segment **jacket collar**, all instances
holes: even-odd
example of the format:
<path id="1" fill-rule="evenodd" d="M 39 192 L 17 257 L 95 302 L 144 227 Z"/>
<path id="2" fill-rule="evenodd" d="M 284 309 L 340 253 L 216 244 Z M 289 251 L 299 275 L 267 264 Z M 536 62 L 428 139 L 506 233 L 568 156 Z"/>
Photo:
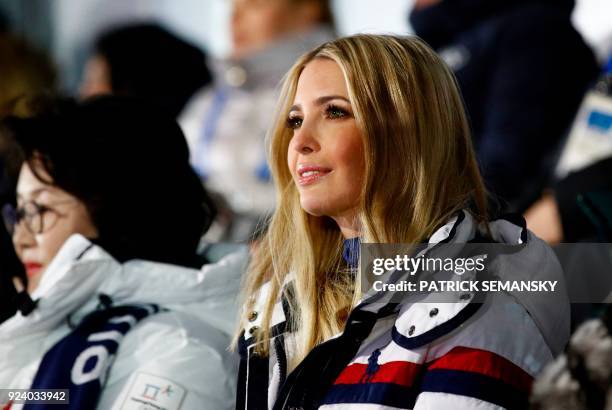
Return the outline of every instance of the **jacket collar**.
<path id="1" fill-rule="evenodd" d="M 569 337 L 568 331 L 569 303 L 562 269 L 553 251 L 547 244 L 527 230 L 524 219 L 519 215 L 507 215 L 489 222 L 490 241 L 502 245 L 513 245 L 512 252 L 497 254 L 487 265 L 488 274 L 501 280 L 528 281 L 556 281 L 558 285 L 556 291 L 544 297 L 536 292 L 508 292 L 531 316 L 553 354 L 561 353 L 564 347 L 561 343 Z M 394 328 L 394 340 L 408 348 L 417 348 L 454 330 L 471 317 L 482 305 L 482 300 L 477 300 L 475 292 L 463 292 L 456 302 L 438 303 L 443 297 L 432 294 L 424 296 L 409 296 L 398 303 L 394 298 L 395 292 L 379 292 L 366 296 L 363 302 L 355 308 L 382 316 L 402 309 L 402 315 L 409 318 L 415 323 L 430 323 L 409 335 L 403 334 Z M 464 210 L 435 232 L 431 237 L 424 253 L 435 252 L 437 247 L 443 244 L 462 244 L 471 242 L 478 243 L 487 233 L 484 225 L 478 225 L 469 212 Z M 404 278 L 405 273 L 393 272 L 389 276 L 388 283 L 396 283 Z M 435 323 L 430 320 L 429 314 L 433 308 L 440 312 Z M 464 279 L 474 278 L 465 273 Z M 445 247 L 444 256 L 449 256 Z"/>
<path id="2" fill-rule="evenodd" d="M 472 216 L 467 212 L 461 211 L 433 234 L 428 241 L 428 249 L 435 247 L 439 243 L 444 243 L 452 240 L 465 242 L 472 236 L 475 229 Z M 360 321 L 363 314 L 369 317 L 383 317 L 395 313 L 399 310 L 399 304 L 391 302 L 393 294 L 380 292 L 365 298 L 350 314 L 355 320 Z M 267 282 L 259 290 L 253 309 L 249 316 L 255 318 L 250 321 L 241 338 L 239 348 L 242 353 L 246 352 L 247 347 L 253 345 L 255 341 L 253 335 L 262 324 L 262 315 L 268 296 L 271 283 Z M 288 327 L 288 318 L 290 314 L 288 307 L 290 303 L 285 300 L 292 286 L 293 275 L 289 274 L 285 278 L 283 295 L 280 300 L 276 302 L 270 324 L 272 337 L 291 331 Z M 344 244 L 354 250 L 355 240 Z M 462 223 L 467 218 L 469 223 Z"/>
<path id="3" fill-rule="evenodd" d="M 221 305 L 223 300 L 233 300 L 239 289 L 240 277 L 246 263 L 248 254 L 246 248 L 223 259 L 218 263 L 203 266 L 201 270 L 197 270 L 171 265 L 141 260 L 133 260 L 121 264 L 101 248 L 80 235 L 73 235 L 66 242 L 43 274 L 39 286 L 32 294 L 32 298 L 38 301 L 37 308 L 26 317 L 18 313 L 0 325 L 0 339 L 14 337 L 21 334 L 40 332 L 55 328 L 68 319 L 72 323 L 78 323 L 80 319 L 100 305 L 99 294 L 108 295 L 113 305 L 155 303 L 171 310 L 190 311 L 196 306 Z M 216 317 L 207 318 L 228 334 L 232 332 L 234 316 L 229 312 L 217 312 Z M 201 308 L 201 315 L 206 315 L 206 308 Z"/>

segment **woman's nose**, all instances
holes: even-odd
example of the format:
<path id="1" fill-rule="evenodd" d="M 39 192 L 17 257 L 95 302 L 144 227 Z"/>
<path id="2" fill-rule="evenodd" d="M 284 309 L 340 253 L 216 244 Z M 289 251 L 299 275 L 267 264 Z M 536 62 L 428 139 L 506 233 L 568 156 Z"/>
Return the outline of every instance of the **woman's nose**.
<path id="1" fill-rule="evenodd" d="M 25 227 L 23 221 L 14 226 L 13 234 L 12 238 L 15 249 L 18 254 L 22 253 L 24 249 L 34 246 L 36 242 L 33 234 L 28 231 Z"/>
<path id="2" fill-rule="evenodd" d="M 319 150 L 320 146 L 317 138 L 316 137 L 316 131 L 314 126 L 304 121 L 301 127 L 295 131 L 293 140 L 294 144 L 294 149 L 301 154 L 308 154 Z"/>

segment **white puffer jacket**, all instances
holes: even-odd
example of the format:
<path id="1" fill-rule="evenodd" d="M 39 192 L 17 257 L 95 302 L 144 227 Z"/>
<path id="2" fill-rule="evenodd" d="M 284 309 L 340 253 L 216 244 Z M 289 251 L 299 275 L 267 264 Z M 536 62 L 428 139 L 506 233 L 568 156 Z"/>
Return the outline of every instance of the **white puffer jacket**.
<path id="1" fill-rule="evenodd" d="M 139 303 L 153 303 L 170 310 L 143 319 L 128 332 L 121 342 L 97 405 L 97 409 L 133 409 L 144 403 L 131 400 L 142 394 L 138 387 L 145 383 L 166 383 L 175 387 L 174 399 L 164 405 L 169 410 L 231 409 L 234 405 L 237 360 L 227 349 L 235 324 L 236 296 L 248 256 L 246 250 L 229 255 L 216 264 L 206 265 L 200 271 L 164 264 L 136 260 L 120 264 L 99 247 L 94 246 L 82 236 L 74 235 L 64 245 L 46 271 L 32 297 L 39 300 L 37 308 L 25 318 L 19 313 L 0 325 L 0 387 L 29 389 L 44 354 L 57 342 L 70 332 L 71 327 L 99 306 L 99 294 L 109 295 L 114 306 Z M 14 404 L 11 409 L 18 409 L 21 405 Z"/>
<path id="2" fill-rule="evenodd" d="M 493 243 L 485 252 L 492 259 L 487 262 L 487 272 L 491 279 L 503 281 L 555 281 L 556 292 L 547 293 L 506 291 L 488 292 L 481 301 L 473 291 L 451 293 L 435 292 L 428 293 L 383 291 L 367 293 L 363 301 L 350 314 L 343 332 L 318 346 L 291 372 L 289 366 L 299 332 L 292 326 L 289 296 L 294 293 L 286 288 L 294 286 L 289 274 L 284 294 L 275 305 L 270 322 L 271 331 L 270 354 L 266 358 L 254 352 L 258 341 L 254 336 L 263 323 L 263 313 L 270 289 L 268 282 L 260 290 L 239 345 L 242 358 L 239 376 L 237 409 L 267 409 L 384 410 L 410 409 L 419 410 L 494 410 L 527 408 L 529 393 L 533 379 L 563 348 L 568 340 L 570 307 L 560 264 L 550 248 L 526 229 L 523 218 L 502 219 L 489 222 L 491 238 L 496 244 L 512 245 L 513 252 L 495 254 Z M 461 211 L 429 238 L 427 254 L 431 256 L 436 248 L 443 249 L 437 257 L 451 256 L 450 248 L 437 248 L 442 244 L 462 246 L 469 243 L 478 243 L 486 232 L 467 211 Z M 389 276 L 388 284 L 399 283 L 411 273 L 403 272 L 399 277 Z M 475 279 L 475 271 L 456 275 L 466 281 Z M 448 279 L 444 271 L 435 271 L 433 275 Z"/>

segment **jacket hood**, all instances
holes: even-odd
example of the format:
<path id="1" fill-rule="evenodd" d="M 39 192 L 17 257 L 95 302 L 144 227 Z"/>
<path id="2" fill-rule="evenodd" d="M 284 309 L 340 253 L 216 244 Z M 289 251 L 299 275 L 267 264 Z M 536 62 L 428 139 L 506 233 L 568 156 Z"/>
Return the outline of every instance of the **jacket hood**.
<path id="1" fill-rule="evenodd" d="M 574 0 L 453 0 L 443 0 L 439 3 L 419 10 L 413 9 L 410 14 L 409 21 L 416 35 L 422 38 L 432 47 L 436 49 L 446 45 L 455 34 L 469 29 L 489 18 L 522 7 L 533 5 L 545 5 L 567 14 L 568 19 L 574 7 Z"/>
<path id="2" fill-rule="evenodd" d="M 100 295 L 107 295 L 105 299 L 115 305 L 154 303 L 164 308 L 193 314 L 207 321 L 227 334 L 233 333 L 236 310 L 235 296 L 239 291 L 241 275 L 245 268 L 248 256 L 246 248 L 224 258 L 217 263 L 203 266 L 200 270 L 141 260 L 134 260 L 121 264 L 100 247 L 93 244 L 81 235 L 73 235 L 62 247 L 45 272 L 38 287 L 31 295 L 33 300 L 38 300 L 37 308 L 26 317 L 19 313 L 0 325 L 0 340 L 22 334 L 37 332 L 53 329 L 66 319 L 75 324 L 86 315 L 101 305 Z"/>
<path id="3" fill-rule="evenodd" d="M 526 282 L 533 281 L 555 281 L 556 285 L 554 292 L 546 293 L 508 290 L 506 293 L 529 313 L 553 355 L 561 353 L 569 336 L 569 323 L 570 307 L 562 268 L 552 249 L 545 243 L 526 229 L 524 219 L 519 216 L 510 216 L 489 222 L 490 238 L 484 225 L 478 224 L 469 212 L 464 210 L 454 217 L 431 236 L 422 254 L 443 259 L 457 256 L 467 244 L 473 243 L 479 250 L 483 242 L 482 249 L 487 257 L 486 270 L 489 280 Z M 479 302 L 472 301 L 476 292 L 458 292 L 471 296 L 465 301 L 461 298 L 453 299 L 456 295 L 451 292 L 429 292 L 424 294 L 418 293 L 409 293 L 401 300 L 401 304 L 415 311 L 414 317 L 427 316 L 429 311 L 422 306 L 437 306 L 444 299 L 445 310 L 449 311 L 447 320 L 456 322 L 466 320 L 479 309 Z M 388 302 L 393 300 L 394 292 L 368 293 L 361 310 L 380 312 Z M 427 280 L 477 280 L 475 270 L 461 275 L 435 271 L 428 275 Z M 398 282 L 407 278 L 411 274 L 400 271 L 396 277 L 392 270 L 387 282 Z M 489 296 L 496 297 L 496 292 L 492 292 Z M 469 253 L 474 251 L 466 248 Z"/>
<path id="4" fill-rule="evenodd" d="M 501 280 L 526 282 L 533 281 L 553 281 L 557 283 L 556 291 L 544 295 L 538 292 L 510 291 L 510 294 L 531 316 L 554 355 L 561 354 L 569 337 L 570 304 L 562 267 L 553 250 L 548 244 L 527 230 L 524 219 L 520 215 L 516 218 L 495 220 L 488 225 L 495 242 L 514 246 L 520 250 L 512 253 L 497 255 L 488 268 Z"/>
<path id="5" fill-rule="evenodd" d="M 569 337 L 570 304 L 562 268 L 554 252 L 550 246 L 527 230 L 525 220 L 519 215 L 511 215 L 491 221 L 488 225 L 492 240 L 497 244 L 510 246 L 515 249 L 511 252 L 495 255 L 487 265 L 487 269 L 492 276 L 502 281 L 557 281 L 556 291 L 545 295 L 535 292 L 515 291 L 508 292 L 531 316 L 554 356 L 562 352 Z M 438 230 L 432 237 L 429 243 L 444 241 L 450 244 L 456 243 L 479 242 L 474 239 L 477 234 L 486 235 L 486 228 L 482 225 L 478 225 L 470 213 L 464 210 L 456 219 Z"/>

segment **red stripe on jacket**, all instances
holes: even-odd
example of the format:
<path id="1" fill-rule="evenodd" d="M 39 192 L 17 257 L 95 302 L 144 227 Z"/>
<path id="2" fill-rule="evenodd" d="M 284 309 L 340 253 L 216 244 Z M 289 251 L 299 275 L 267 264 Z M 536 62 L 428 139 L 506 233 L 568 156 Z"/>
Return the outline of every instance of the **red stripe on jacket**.
<path id="1" fill-rule="evenodd" d="M 455 347 L 446 354 L 428 365 L 428 369 L 443 369 L 463 371 L 477 373 L 500 380 L 516 388 L 521 391 L 529 392 L 534 378 L 517 365 L 501 356 L 491 352 L 483 350 L 464 347 Z"/>
<path id="2" fill-rule="evenodd" d="M 503 357 L 489 351 L 464 347 L 455 347 L 445 355 L 431 362 L 426 366 L 415 363 L 403 361 L 394 361 L 381 364 L 373 375 L 367 375 L 368 364 L 354 363 L 345 368 L 338 377 L 334 384 L 390 383 L 407 387 L 411 387 L 421 372 L 431 369 L 444 369 L 471 372 L 480 374 L 497 379 L 512 386 L 521 391 L 530 392 L 533 379 L 530 375 L 518 366 Z"/>
<path id="3" fill-rule="evenodd" d="M 389 363 L 380 364 L 376 372 L 372 375 L 368 375 L 366 371 L 368 366 L 367 364 L 354 363 L 345 368 L 336 380 L 334 384 L 358 384 L 367 382 L 370 383 L 391 383 L 401 385 L 407 387 L 411 387 L 415 379 L 422 370 L 422 365 L 414 363 L 402 361 L 387 362 Z"/>

